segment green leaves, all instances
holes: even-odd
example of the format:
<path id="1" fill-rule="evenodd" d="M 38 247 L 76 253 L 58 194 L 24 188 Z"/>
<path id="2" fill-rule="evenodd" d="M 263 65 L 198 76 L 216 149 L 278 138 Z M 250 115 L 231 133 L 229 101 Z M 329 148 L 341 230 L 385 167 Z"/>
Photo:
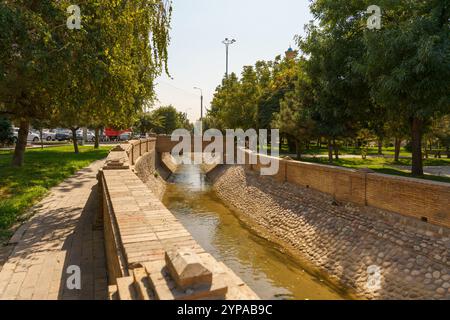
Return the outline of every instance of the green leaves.
<path id="1" fill-rule="evenodd" d="M 81 1 L 80 5 L 82 20 L 82 30 L 70 30 L 66 27 L 67 7 L 73 3 L 67 0 L 56 1 L 44 0 L 38 2 L 34 1 L 0 1 L 0 27 L 1 31 L 0 54 L 0 100 L 5 102 L 5 108 L 17 117 L 34 118 L 47 118 L 50 113 L 55 116 L 54 121 L 61 125 L 70 126 L 95 123 L 105 125 L 111 124 L 129 126 L 145 102 L 154 99 L 154 80 L 167 66 L 167 48 L 169 41 L 171 2 L 160 0 L 129 1 L 123 0 L 111 1 L 107 0 Z M 49 112 L 50 108 L 57 112 Z"/>
<path id="2" fill-rule="evenodd" d="M 149 113 L 144 113 L 140 115 L 139 119 L 135 125 L 139 129 L 141 134 L 151 133 L 162 134 L 166 134 L 170 135 L 177 129 L 184 128 L 192 131 L 193 127 L 189 121 L 185 113 L 178 112 L 172 105 L 161 107 Z"/>
<path id="3" fill-rule="evenodd" d="M 426 118 L 434 115 L 438 112 L 450 112 L 450 63 L 449 8 L 440 1 L 427 1 L 423 2 L 398 3 L 395 5 L 385 4 L 385 9 L 392 19 L 385 22 L 384 27 L 380 32 L 374 33 L 366 32 L 364 39 L 367 50 L 366 58 L 368 79 L 372 88 L 373 98 L 380 103 L 388 106 L 392 112 L 402 112 L 405 116 Z"/>
<path id="4" fill-rule="evenodd" d="M 229 75 L 228 79 L 224 78 L 221 86 L 217 88 L 211 105 L 211 109 L 208 113 L 206 120 L 207 126 L 223 130 L 233 128 L 247 129 L 252 128 L 256 128 L 261 129 L 266 128 L 270 130 L 274 114 L 280 110 L 280 103 L 287 92 L 294 89 L 297 77 L 296 60 L 283 59 L 279 56 L 273 61 L 257 61 L 254 66 L 244 66 L 240 79 L 233 73 Z"/>

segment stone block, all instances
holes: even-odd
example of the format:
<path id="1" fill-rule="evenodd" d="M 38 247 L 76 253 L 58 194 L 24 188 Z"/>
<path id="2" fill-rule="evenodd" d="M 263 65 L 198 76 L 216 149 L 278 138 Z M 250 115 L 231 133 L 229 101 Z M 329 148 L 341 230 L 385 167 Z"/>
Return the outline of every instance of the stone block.
<path id="1" fill-rule="evenodd" d="M 166 252 L 165 258 L 167 269 L 178 287 L 183 290 L 190 288 L 201 286 L 211 286 L 213 277 L 212 272 L 205 267 L 197 254 L 193 250 L 185 249 L 175 250 Z"/>
<path id="2" fill-rule="evenodd" d="M 124 151 L 111 151 L 106 160 L 103 170 L 126 170 L 130 168 L 129 159 L 127 153 Z"/>
<path id="3" fill-rule="evenodd" d="M 214 300 L 222 300 L 226 299 L 228 291 L 228 287 L 226 283 L 226 279 L 223 274 L 213 275 L 210 284 L 205 284 L 201 285 L 197 284 L 193 287 L 182 289 L 176 284 L 167 268 L 162 261 L 156 261 L 154 262 L 146 263 L 145 266 L 151 286 L 157 300 L 207 300 L 205 299 Z"/>

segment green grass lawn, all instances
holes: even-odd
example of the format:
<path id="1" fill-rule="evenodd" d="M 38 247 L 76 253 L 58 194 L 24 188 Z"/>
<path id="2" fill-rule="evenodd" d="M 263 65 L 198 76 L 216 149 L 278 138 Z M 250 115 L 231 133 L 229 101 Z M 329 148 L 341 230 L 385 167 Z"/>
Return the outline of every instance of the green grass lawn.
<path id="1" fill-rule="evenodd" d="M 13 224 L 20 221 L 24 212 L 45 196 L 50 188 L 54 187 L 79 170 L 87 166 L 94 161 L 105 158 L 111 147 L 102 147 L 98 150 L 94 150 L 93 147 L 80 147 L 80 154 L 74 154 L 72 146 L 63 146 L 43 149 L 28 149 L 25 156 L 25 166 L 21 168 L 12 168 L 10 164 L 12 156 L 12 152 L 8 151 L 0 151 L 0 241 L 10 236 L 10 229 Z"/>

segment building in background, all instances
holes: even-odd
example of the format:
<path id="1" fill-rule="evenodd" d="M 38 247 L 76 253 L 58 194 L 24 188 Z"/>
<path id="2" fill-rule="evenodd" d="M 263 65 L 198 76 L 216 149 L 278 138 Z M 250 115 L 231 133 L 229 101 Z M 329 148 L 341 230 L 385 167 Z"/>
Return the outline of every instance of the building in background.
<path id="1" fill-rule="evenodd" d="M 286 57 L 288 60 L 292 60 L 296 58 L 298 54 L 298 51 L 292 49 L 292 47 L 288 47 L 290 48 L 285 52 Z"/>

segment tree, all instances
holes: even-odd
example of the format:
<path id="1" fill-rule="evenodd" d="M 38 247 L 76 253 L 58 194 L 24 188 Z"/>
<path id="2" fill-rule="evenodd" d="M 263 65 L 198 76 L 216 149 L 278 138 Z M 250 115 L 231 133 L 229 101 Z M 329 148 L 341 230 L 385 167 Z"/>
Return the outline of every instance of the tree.
<path id="1" fill-rule="evenodd" d="M 404 139 L 408 136 L 408 131 L 410 130 L 408 121 L 405 121 L 405 119 L 395 117 L 387 120 L 385 124 L 385 131 L 389 136 L 394 138 L 394 144 L 395 154 L 394 158 L 395 162 L 399 162 L 400 158 L 401 144 Z"/>
<path id="2" fill-rule="evenodd" d="M 433 120 L 431 127 L 431 133 L 434 138 L 437 139 L 438 144 L 444 148 L 445 148 L 446 152 L 448 158 L 450 158 L 450 115 L 447 115 Z"/>
<path id="3" fill-rule="evenodd" d="M 361 126 L 361 122 L 365 120 L 374 107 L 370 99 L 368 83 L 362 73 L 357 69 L 356 62 L 361 60 L 365 53 L 364 43 L 362 37 L 361 21 L 357 11 L 353 11 L 356 2 L 361 6 L 361 1 L 346 1 L 317 0 L 311 6 L 311 10 L 318 23 L 311 23 L 306 27 L 307 35 L 304 39 L 298 37 L 298 43 L 305 56 L 305 70 L 312 83 L 314 98 L 312 117 L 316 121 L 318 132 L 328 140 L 329 160 L 332 161 L 332 149 L 338 158 L 337 138 L 354 137 Z"/>
<path id="4" fill-rule="evenodd" d="M 274 119 L 274 115 L 280 111 L 281 103 L 282 101 L 288 93 L 294 91 L 297 79 L 297 60 L 293 59 L 282 59 L 281 56 L 277 56 L 273 62 L 269 62 L 261 65 L 266 67 L 266 70 L 262 69 L 266 73 L 261 73 L 259 80 L 260 90 L 261 93 L 258 104 L 258 128 L 270 129 Z"/>
<path id="5" fill-rule="evenodd" d="M 278 55 L 273 61 L 257 61 L 255 66 L 244 66 L 240 79 L 233 73 L 228 78 L 224 78 L 221 85 L 217 87 L 211 106 L 205 121 L 208 127 L 214 127 L 219 129 L 240 128 L 245 130 L 250 128 L 261 129 L 271 129 L 272 122 L 274 118 L 274 114 L 280 111 L 280 106 L 281 102 L 287 93 L 294 90 L 297 77 L 296 60 L 283 59 Z"/>
<path id="6" fill-rule="evenodd" d="M 228 77 L 224 77 L 221 85 L 217 87 L 213 99 L 211 103 L 211 107 L 207 115 L 207 123 L 213 126 L 217 129 L 223 130 L 231 128 L 238 128 L 240 119 L 239 109 L 240 102 L 238 97 L 240 89 L 240 83 L 236 73 L 231 73 Z"/>
<path id="7" fill-rule="evenodd" d="M 137 122 L 136 122 L 134 126 L 141 134 L 142 135 L 153 132 L 156 128 L 160 128 L 163 127 L 163 121 L 162 117 L 157 115 L 153 112 L 149 112 L 147 113 L 142 113 Z"/>
<path id="8" fill-rule="evenodd" d="M 369 143 L 374 137 L 373 133 L 368 129 L 367 128 L 363 128 L 357 132 L 357 138 L 361 144 L 361 155 L 363 160 L 365 160 L 367 157 L 368 153 Z"/>
<path id="9" fill-rule="evenodd" d="M 234 128 L 240 127 L 244 129 L 256 128 L 257 108 L 258 100 L 260 95 L 257 76 L 255 69 L 251 66 L 245 66 L 242 73 L 240 83 L 238 95 L 238 102 L 235 106 L 236 108 L 236 112 L 235 116 L 240 120 Z"/>
<path id="10" fill-rule="evenodd" d="M 61 75 L 54 70 L 59 70 L 58 59 L 62 45 L 62 39 L 51 37 L 51 32 L 65 20 L 63 11 L 55 9 L 56 4 L 52 1 L 47 0 L 39 1 L 32 1 L 18 0 L 13 2 L 2 0 L 0 4 L 0 58 L 0 113 L 7 114 L 19 123 L 19 132 L 12 163 L 15 167 L 23 165 L 28 133 L 31 119 L 43 119 L 53 114 L 51 99 L 62 83 L 57 78 Z"/>
<path id="11" fill-rule="evenodd" d="M 211 104 L 211 108 L 208 113 L 206 123 L 209 125 L 221 130 L 233 128 L 233 129 L 240 128 L 245 130 L 256 127 L 256 114 L 258 90 L 256 80 L 256 73 L 252 67 L 244 67 L 241 81 L 234 72 L 224 78 L 221 85 L 217 87 Z"/>
<path id="12" fill-rule="evenodd" d="M 179 128 L 187 129 L 188 131 L 192 131 L 194 130 L 194 126 L 190 121 L 187 116 L 187 113 L 179 112 L 177 114 L 177 120 Z"/>
<path id="13" fill-rule="evenodd" d="M 149 1 L 133 2 L 121 1 L 117 3 L 105 1 L 100 9 L 96 7 L 91 8 L 91 15 L 92 23 L 87 24 L 86 31 L 86 37 L 82 38 L 79 48 L 83 48 L 81 52 L 76 52 L 77 56 L 82 55 L 83 59 L 77 59 L 78 65 L 70 64 L 67 71 L 71 74 L 72 92 L 78 90 L 77 94 L 72 94 L 73 101 L 62 109 L 61 118 L 68 120 L 73 133 L 75 150 L 77 150 L 76 129 L 83 124 L 93 124 L 97 129 L 101 126 L 124 127 L 131 127 L 144 105 L 148 104 L 154 100 L 154 80 L 160 73 L 167 60 L 168 28 L 170 9 L 162 6 L 162 2 Z M 152 38 L 147 37 L 151 34 Z"/>
<path id="14" fill-rule="evenodd" d="M 450 113 L 450 40 L 449 33 L 450 5 L 447 1 L 433 0 L 427 1 L 413 1 L 403 2 L 381 1 L 380 5 L 383 9 L 383 26 L 381 30 L 373 31 L 365 31 L 365 44 L 367 51 L 364 63 L 367 68 L 367 77 L 371 87 L 371 95 L 377 103 L 386 106 L 389 113 L 394 114 L 408 121 L 410 125 L 413 157 L 412 162 L 412 173 L 416 176 L 423 176 L 422 147 L 422 138 L 427 125 L 427 121 L 438 114 Z"/>
<path id="15" fill-rule="evenodd" d="M 8 31 L 1 41 L 0 65 L 5 72 L 0 75 L 0 97 L 4 102 L 2 111 L 20 120 L 19 142 L 16 148 L 13 164 L 22 166 L 28 128 L 31 119 L 40 118 L 51 118 L 71 128 L 74 136 L 74 148 L 77 153 L 76 129 L 81 126 L 94 123 L 99 127 L 103 125 L 131 125 L 143 106 L 154 98 L 154 79 L 162 72 L 163 67 L 167 72 L 167 48 L 169 40 L 168 32 L 170 23 L 171 2 L 160 0 L 129 1 L 123 0 L 116 1 L 100 0 L 84 3 L 82 7 L 82 30 L 70 30 L 64 26 L 67 16 L 66 9 L 71 4 L 69 0 L 53 1 L 48 0 L 38 1 L 19 0 L 14 2 L 5 1 L 1 3 L 0 29 Z"/>
<path id="16" fill-rule="evenodd" d="M 149 113 L 145 113 L 141 115 L 135 126 L 142 134 L 149 133 L 163 134 L 170 135 L 177 129 L 182 129 L 193 130 L 193 126 L 187 118 L 186 113 L 178 112 L 174 106 L 171 105 L 167 106 L 163 106 Z"/>
<path id="17" fill-rule="evenodd" d="M 295 95 L 295 92 L 289 92 L 281 103 L 280 112 L 274 114 L 274 118 L 272 126 L 279 129 L 281 133 L 285 133 L 295 142 L 297 158 L 301 158 L 305 143 L 311 139 L 314 131 L 314 123 L 309 114 L 309 110 L 304 107 Z"/>

